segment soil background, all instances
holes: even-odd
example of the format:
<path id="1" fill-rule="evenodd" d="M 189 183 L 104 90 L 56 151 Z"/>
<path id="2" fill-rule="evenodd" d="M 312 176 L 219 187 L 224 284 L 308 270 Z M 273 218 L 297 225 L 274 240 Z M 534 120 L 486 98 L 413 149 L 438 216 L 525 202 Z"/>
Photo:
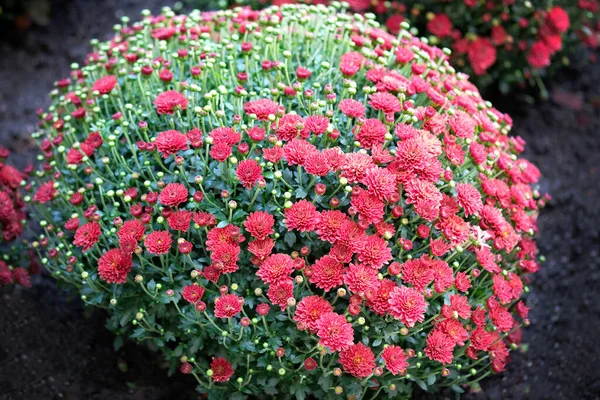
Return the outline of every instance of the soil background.
<path id="1" fill-rule="evenodd" d="M 600 399 L 600 214 L 600 64 L 576 66 L 562 73 L 550 86 L 551 100 L 533 106 L 517 101 L 515 97 L 488 96 L 501 111 L 510 113 L 514 120 L 513 134 L 523 137 L 529 144 L 525 156 L 543 172 L 542 190 L 552 194 L 553 200 L 540 216 L 538 246 L 547 259 L 540 272 L 535 276 L 529 301 L 532 326 L 524 331 L 523 342 L 530 344 L 527 352 L 515 353 L 506 371 L 482 382 L 482 391 L 462 396 L 471 400 L 498 399 Z M 118 353 L 113 350 L 111 333 L 104 329 L 104 312 L 84 310 L 77 298 L 58 288 L 48 276 L 35 277 L 33 289 L 0 290 L 0 400 L 101 399 L 195 399 L 194 383 L 181 374 L 169 378 L 155 355 L 143 347 L 129 342 Z M 35 148 L 27 138 L 37 122 L 35 110 L 49 105 L 48 94 L 56 80 L 68 76 L 70 62 L 81 62 L 89 50 L 89 38 L 106 39 L 123 14 L 135 19 L 145 7 L 157 13 L 166 0 L 51 0 L 50 24 L 19 31 L 5 25 L 0 26 L 0 145 L 13 150 L 12 161 L 22 166 L 35 160 Z M 454 398 L 452 392 L 433 395 L 417 395 L 429 398 Z"/>

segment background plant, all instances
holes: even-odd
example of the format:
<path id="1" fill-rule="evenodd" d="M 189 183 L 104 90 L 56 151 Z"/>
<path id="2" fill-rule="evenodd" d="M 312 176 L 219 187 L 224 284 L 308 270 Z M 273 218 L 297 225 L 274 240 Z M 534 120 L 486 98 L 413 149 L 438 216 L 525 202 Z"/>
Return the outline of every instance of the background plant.
<path id="1" fill-rule="evenodd" d="M 562 1 L 543 0 L 527 1 L 501 0 L 435 0 L 417 1 L 411 0 L 383 1 L 353 0 L 348 2 L 350 10 L 361 13 L 374 13 L 390 32 L 395 35 L 399 32 L 401 22 L 407 20 L 412 24 L 412 34 L 424 36 L 433 44 L 447 47 L 453 50 L 451 58 L 453 63 L 470 75 L 473 82 L 480 88 L 494 87 L 505 93 L 526 87 L 536 87 L 544 98 L 548 96 L 543 80 L 553 76 L 573 60 L 581 59 L 585 48 L 596 49 L 600 30 L 598 0 Z M 188 4 L 203 9 L 215 9 L 244 5 L 259 9 L 271 2 L 258 0 L 207 1 L 199 0 L 189 0 Z M 278 4 L 296 2 L 284 0 L 271 3 Z M 588 57 L 595 60 L 593 51 Z M 328 3 L 317 1 L 313 3 Z"/>
<path id="2" fill-rule="evenodd" d="M 26 221 L 25 204 L 22 193 L 23 190 L 31 190 L 31 184 L 27 183 L 28 175 L 34 170 L 32 165 L 22 171 L 7 163 L 11 152 L 4 147 L 0 147 L 0 247 L 2 255 L 0 259 L 0 287 L 15 284 L 30 287 L 30 275 L 40 273 L 40 264 L 32 253 L 27 251 L 27 241 L 20 241 Z"/>
<path id="3" fill-rule="evenodd" d="M 459 392 L 496 371 L 501 371 L 520 341 L 520 326 L 528 324 L 526 305 L 519 298 L 527 289 L 528 275 L 538 269 L 534 236 L 537 210 L 545 201 L 531 186 L 539 179 L 539 170 L 517 155 L 525 148 L 522 139 L 509 137 L 511 119 L 485 102 L 471 83 L 449 65 L 447 53 L 413 37 L 404 27 L 397 39 L 382 31 L 373 19 L 341 13 L 338 7 L 288 6 L 258 12 L 239 10 L 177 16 L 170 9 L 132 25 L 125 17 L 112 40 L 103 44 L 95 40 L 85 67 L 74 65 L 71 77 L 58 81 L 50 109 L 40 115 L 42 129 L 33 135 L 43 151 L 35 194 L 28 199 L 45 232 L 35 245 L 51 273 L 80 292 L 86 304 L 106 308 L 111 315 L 107 326 L 118 334 L 117 347 L 128 336 L 160 350 L 172 366 L 196 378 L 199 390 L 217 398 L 259 395 L 333 397 L 341 393 L 359 396 L 408 396 L 415 384 L 428 391 L 447 385 Z"/>

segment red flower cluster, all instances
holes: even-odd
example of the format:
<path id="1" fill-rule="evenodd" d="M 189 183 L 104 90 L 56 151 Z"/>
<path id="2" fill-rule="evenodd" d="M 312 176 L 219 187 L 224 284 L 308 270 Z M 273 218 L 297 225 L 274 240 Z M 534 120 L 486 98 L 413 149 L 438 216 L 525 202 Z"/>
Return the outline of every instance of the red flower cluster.
<path id="1" fill-rule="evenodd" d="M 32 199 L 39 211 L 52 216 L 39 243 L 52 272 L 79 287 L 86 302 L 110 309 L 112 326 L 135 338 L 152 340 L 171 362 L 181 362 L 181 372 L 197 376 L 202 392 L 224 389 L 250 394 L 290 393 L 293 387 L 312 393 L 335 392 L 360 397 L 362 384 L 380 391 L 374 397 L 408 393 L 409 385 L 397 385 L 397 380 L 413 378 L 433 386 L 467 383 L 487 369 L 502 371 L 518 341 L 519 328 L 529 323 L 523 300 L 530 274 L 539 268 L 535 243 L 536 215 L 547 199 L 533 188 L 541 173 L 518 154 L 525 149 L 521 139 L 508 137 L 512 120 L 486 103 L 466 77 L 453 71 L 447 54 L 404 31 L 396 38 L 357 17 L 351 25 L 335 8 L 287 6 L 262 12 L 241 9 L 225 13 L 148 17 L 144 23 L 124 27 L 115 40 L 90 56 L 90 65 L 77 72 L 62 90 L 72 95 L 55 96 L 53 107 L 41 116 L 39 143 L 46 161 L 39 171 L 38 189 Z M 493 39 L 477 38 L 470 51 L 474 68 L 482 72 L 492 67 L 503 32 L 496 31 Z M 455 37 L 456 21 L 438 12 L 429 21 L 430 28 L 443 38 Z M 566 21 L 556 11 L 546 17 L 549 29 L 564 30 Z M 73 104 L 86 110 L 86 119 L 65 119 Z M 109 78 L 117 64 L 120 86 L 108 90 Z M 90 93 L 85 101 L 77 100 L 74 93 Z M 288 371 L 302 369 L 303 381 Z M 0 268 L 0 280 L 9 275 Z"/>

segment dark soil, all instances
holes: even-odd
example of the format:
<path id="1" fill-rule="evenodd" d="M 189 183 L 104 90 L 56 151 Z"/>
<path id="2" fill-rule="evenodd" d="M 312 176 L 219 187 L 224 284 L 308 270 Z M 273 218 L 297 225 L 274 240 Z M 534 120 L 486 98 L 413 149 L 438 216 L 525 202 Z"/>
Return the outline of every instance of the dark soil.
<path id="1" fill-rule="evenodd" d="M 600 347 L 597 342 L 600 332 L 600 184 L 600 64 L 566 71 L 551 89 L 554 100 L 529 107 L 510 98 L 497 98 L 495 104 L 500 110 L 510 112 L 514 120 L 513 134 L 522 136 L 529 143 L 526 155 L 543 173 L 542 189 L 551 193 L 554 199 L 540 217 L 538 245 L 548 260 L 535 278 L 530 298 L 532 326 L 525 331 L 523 341 L 529 344 L 528 352 L 515 354 L 506 372 L 482 382 L 482 392 L 469 394 L 469 399 L 600 399 Z M 37 277 L 31 290 L 17 289 L 0 293 L 0 400 L 9 399 L 190 399 L 199 397 L 193 392 L 193 383 L 180 374 L 169 378 L 156 356 L 144 347 L 130 343 L 117 353 L 112 348 L 112 336 L 104 327 L 104 315 L 101 311 L 85 312 L 77 298 L 71 298 L 47 277 Z M 36 127 L 35 109 L 49 105 L 47 96 L 55 80 L 69 75 L 69 63 L 81 61 L 87 52 L 90 37 L 105 39 L 121 15 L 136 17 L 144 7 L 158 12 L 163 2 L 154 0 L 54 0 L 51 21 L 47 27 L 33 27 L 25 32 L 9 32 L 4 28 L 0 37 L 0 144 L 13 150 L 14 159 L 20 166 L 34 160 L 35 153 L 26 135 Z"/>

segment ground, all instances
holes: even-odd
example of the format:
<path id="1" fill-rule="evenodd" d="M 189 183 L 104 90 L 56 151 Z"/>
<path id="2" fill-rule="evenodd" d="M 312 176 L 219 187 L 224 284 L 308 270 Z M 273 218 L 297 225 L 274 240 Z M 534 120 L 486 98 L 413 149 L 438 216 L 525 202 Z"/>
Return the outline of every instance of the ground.
<path id="1" fill-rule="evenodd" d="M 597 338 L 600 333 L 600 234 L 598 204 L 600 197 L 599 173 L 600 159 L 600 64 L 570 69 L 551 84 L 552 100 L 529 106 L 510 97 L 491 96 L 500 111 L 510 112 L 514 120 L 513 134 L 523 137 L 528 143 L 526 155 L 543 172 L 542 189 L 552 194 L 553 200 L 540 216 L 538 244 L 547 260 L 531 285 L 532 293 L 529 298 L 532 326 L 525 331 L 523 341 L 529 344 L 528 352 L 515 354 L 506 372 L 483 381 L 482 392 L 466 395 L 470 399 L 591 399 L 600 397 L 598 374 L 600 354 Z M 49 277 L 36 278 L 34 288 L 0 291 L 0 399 L 136 399 L 197 398 L 193 391 L 193 383 L 180 374 L 169 378 L 152 352 L 131 342 L 117 353 L 113 351 L 111 334 L 103 327 L 104 315 L 101 311 L 85 312 L 78 301 L 56 286 Z M 20 166 L 33 161 L 35 156 L 27 136 L 36 126 L 35 110 L 48 105 L 47 95 L 56 80 L 68 76 L 70 63 L 81 61 L 87 52 L 90 37 L 105 39 L 121 15 L 136 17 L 142 8 L 159 11 L 162 1 L 110 0 L 99 1 L 53 0 L 51 23 L 46 27 L 35 27 L 24 33 L 2 34 L 0 41 L 0 144 L 12 149 Z"/>

